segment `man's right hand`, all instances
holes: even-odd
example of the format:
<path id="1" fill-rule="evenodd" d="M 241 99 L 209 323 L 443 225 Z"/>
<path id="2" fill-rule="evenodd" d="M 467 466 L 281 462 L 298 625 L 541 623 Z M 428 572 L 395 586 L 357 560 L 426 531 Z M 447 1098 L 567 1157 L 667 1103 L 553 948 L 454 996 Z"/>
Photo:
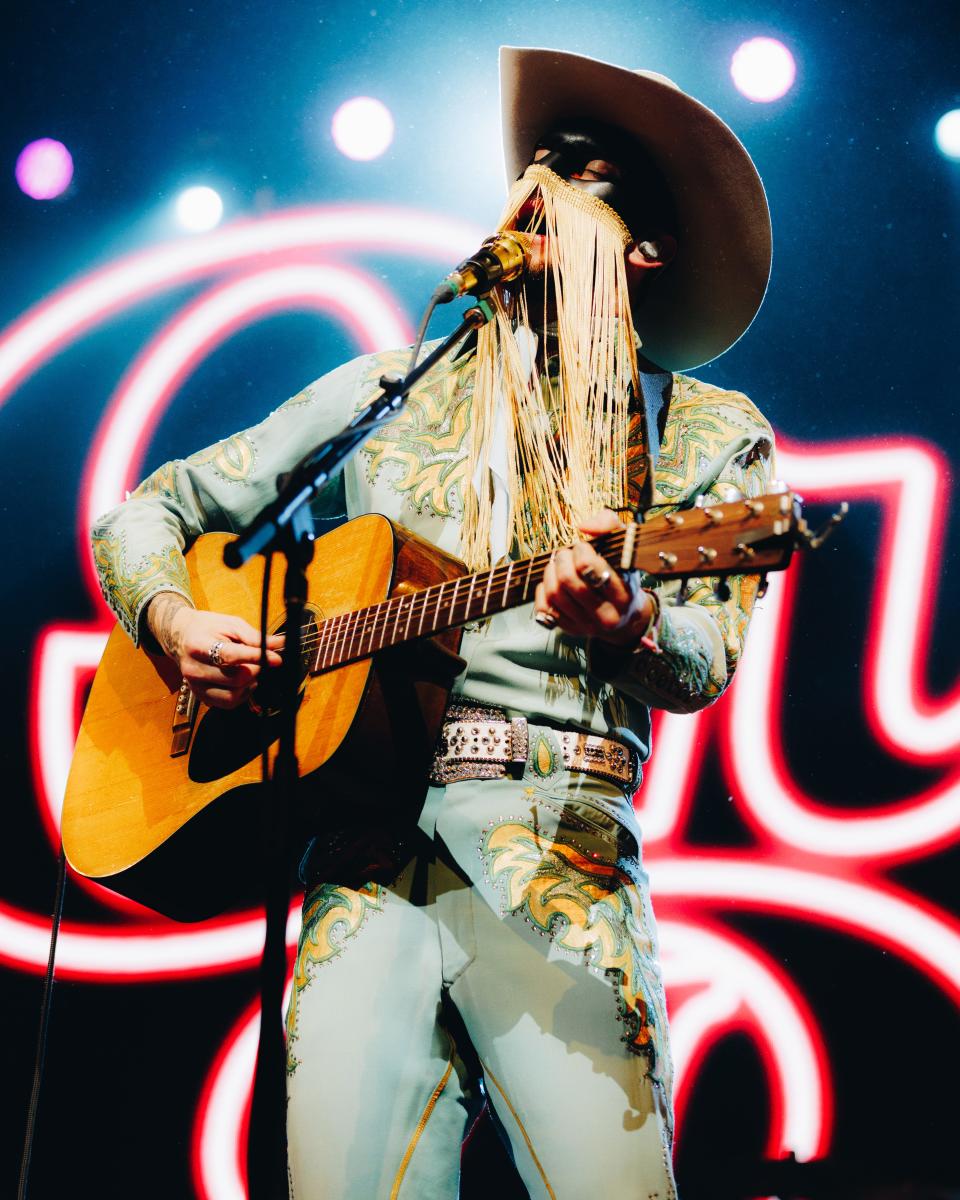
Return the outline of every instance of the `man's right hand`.
<path id="1" fill-rule="evenodd" d="M 195 610 L 180 594 L 165 592 L 154 597 L 147 607 L 146 624 L 164 651 L 177 664 L 182 677 L 200 700 L 213 707 L 232 708 L 243 702 L 254 687 L 259 670 L 260 638 L 258 631 L 243 619 L 225 614 Z M 272 667 L 280 666 L 284 637 L 276 634 L 267 636 L 267 662 Z"/>

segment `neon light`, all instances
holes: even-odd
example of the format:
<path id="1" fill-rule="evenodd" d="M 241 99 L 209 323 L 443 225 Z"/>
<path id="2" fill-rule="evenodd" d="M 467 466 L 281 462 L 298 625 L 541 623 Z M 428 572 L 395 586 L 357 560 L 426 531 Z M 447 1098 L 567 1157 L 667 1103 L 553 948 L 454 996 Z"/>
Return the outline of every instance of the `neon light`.
<path id="1" fill-rule="evenodd" d="M 139 481 L 144 451 L 173 395 L 196 365 L 240 328 L 269 313 L 308 306 L 338 317 L 364 353 L 408 343 L 414 335 L 409 323 L 397 312 L 396 300 L 379 283 L 350 268 L 325 265 L 290 265 L 249 274 L 211 290 L 185 309 L 148 344 L 122 380 L 99 427 L 81 489 L 81 521 L 78 534 L 89 590 L 94 597 L 100 596 L 87 533 L 99 516 L 120 502 Z"/>
<path id="2" fill-rule="evenodd" d="M 930 850 L 955 838 L 960 820 L 960 779 L 955 771 L 945 784 L 937 785 L 904 804 L 877 810 L 850 812 L 816 805 L 790 778 L 779 739 L 780 679 L 787 611 L 791 589 L 788 580 L 773 579 L 762 609 L 756 615 L 725 725 L 725 738 L 730 765 L 739 786 L 738 804 L 759 831 L 772 835 L 781 843 L 809 853 L 844 859 L 888 857 L 900 859 L 912 853 Z M 737 730 L 763 731 L 765 735 L 747 739 Z"/>
<path id="3" fill-rule="evenodd" d="M 712 1041 L 735 1029 L 745 1029 L 758 1046 L 767 1072 L 772 1113 L 767 1152 L 778 1157 L 792 1151 L 799 1160 L 813 1158 L 826 1152 L 831 1114 L 829 1072 L 818 1029 L 796 986 L 777 965 L 746 942 L 729 934 L 666 919 L 660 923 L 664 976 L 669 990 L 704 983 L 706 988 L 670 1008 L 671 1041 L 677 1072 L 677 1110 L 681 1113 L 689 1091 L 688 1082 Z"/>
<path id="4" fill-rule="evenodd" d="M 960 925 L 941 910 L 888 883 L 869 883 L 830 876 L 824 868 L 804 870 L 749 860 L 745 855 L 700 854 L 683 858 L 658 858 L 649 864 L 650 878 L 658 903 L 671 897 L 725 903 L 735 901 L 771 913 L 786 913 L 801 920 L 821 924 L 860 937 L 912 963 L 960 1006 Z"/>
<path id="5" fill-rule="evenodd" d="M 876 718 L 875 730 L 888 747 L 917 762 L 955 755 L 960 746 L 960 683 L 946 699 L 934 700 L 926 693 L 922 663 L 927 653 L 931 605 L 939 578 L 943 515 L 949 510 L 948 469 L 940 453 L 920 442 L 903 440 L 884 444 L 853 442 L 831 448 L 807 448 L 792 444 L 782 445 L 777 458 L 780 470 L 801 493 L 829 498 L 840 496 L 873 496 L 888 502 L 887 530 L 877 554 L 878 576 L 874 607 L 880 618 L 871 635 L 868 714 Z"/>
<path id="6" fill-rule="evenodd" d="M 851 812 L 827 807 L 802 793 L 789 774 L 780 742 L 780 680 L 796 583 L 775 579 L 759 613 L 732 694 L 717 711 L 690 718 L 658 715 L 656 756 L 638 800 L 664 941 L 667 984 L 678 993 L 673 1026 L 680 1071 L 679 1100 L 685 1102 L 702 1058 L 717 1039 L 735 1028 L 747 1031 L 761 1053 L 770 1091 L 770 1151 L 821 1154 L 831 1135 L 831 1087 L 817 1027 L 794 984 L 752 945 L 706 923 L 714 906 L 727 902 L 833 928 L 897 954 L 960 1004 L 960 925 L 929 903 L 881 878 L 880 865 L 946 845 L 960 829 L 960 777 L 954 772 L 923 792 L 886 807 Z M 104 416 L 83 474 L 80 525 L 115 503 L 136 480 L 146 446 L 167 406 L 189 372 L 233 331 L 266 313 L 298 305 L 332 312 L 363 350 L 408 341 L 410 325 L 381 286 L 351 266 L 302 261 L 306 252 L 356 249 L 422 254 L 449 264 L 478 242 L 477 229 L 438 216 L 383 207 L 302 210 L 240 224 L 128 256 L 65 287 L 0 334 L 0 400 L 66 345 L 116 312 L 160 291 L 231 268 L 231 276 L 191 302 L 154 336 L 125 374 Z M 947 467 L 936 450 L 915 441 L 808 447 L 781 440 L 780 473 L 809 498 L 851 498 L 884 504 L 885 524 L 876 580 L 862 582 L 874 616 L 866 645 L 865 715 L 885 749 L 913 763 L 947 763 L 960 747 L 960 689 L 935 699 L 925 691 L 924 668 L 948 487 Z M 259 959 L 263 923 L 248 913 L 187 928 L 160 920 L 104 926 L 64 923 L 58 969 L 67 978 L 130 983 L 248 969 Z M 43 821 L 53 836 L 75 729 L 76 698 L 106 636 L 98 626 L 56 625 L 37 642 L 31 694 L 32 754 Z M 193 1168 L 211 1200 L 239 1198 L 243 1179 L 239 1153 L 252 1059 L 253 1015 L 248 1012 L 231 1033 L 210 1078 L 198 1111 Z M 718 720 L 722 763 L 734 798 L 759 847 L 734 854 L 695 850 L 684 839 L 702 749 Z M 49 921 L 0 901 L 0 960 L 20 970 L 40 972 L 45 964 Z M 84 538 L 81 557 L 92 596 L 97 596 Z M 680 905 L 697 926 L 670 919 L 671 908 Z M 294 943 L 299 919 L 292 910 L 287 939 Z"/>
<path id="7" fill-rule="evenodd" d="M 244 1142 L 245 1127 L 248 1120 L 259 1033 L 259 1007 L 255 1004 L 244 1013 L 227 1036 L 206 1080 L 194 1123 L 191 1158 L 194 1186 L 199 1200 L 247 1200 Z"/>
<path id="8" fill-rule="evenodd" d="M 34 774 L 41 802 L 40 810 L 53 844 L 59 846 L 59 830 L 62 801 L 76 738 L 76 707 L 78 686 L 99 661 L 107 638 L 106 631 L 66 626 L 46 630 L 38 641 L 34 659 L 34 680 L 31 722 Z"/>
<path id="9" fill-rule="evenodd" d="M 273 255 L 277 261 L 313 250 L 359 250 L 413 254 L 448 262 L 464 257 L 484 235 L 476 226 L 440 215 L 387 206 L 347 206 L 294 210 L 266 218 L 234 223 L 207 235 L 180 239 L 123 257 L 115 263 L 88 274 L 37 305 L 9 327 L 0 338 L 0 403 L 27 376 L 81 335 L 115 313 L 162 291 L 214 272 L 247 262 L 262 265 Z"/>
<path id="10" fill-rule="evenodd" d="M 652 741 L 654 752 L 641 787 L 634 798 L 646 850 L 650 849 L 655 843 L 671 837 L 679 831 L 693 791 L 698 750 L 703 746 L 705 739 L 704 727 L 709 719 L 709 713 L 700 713 L 687 716 L 659 713 L 654 718 Z"/>

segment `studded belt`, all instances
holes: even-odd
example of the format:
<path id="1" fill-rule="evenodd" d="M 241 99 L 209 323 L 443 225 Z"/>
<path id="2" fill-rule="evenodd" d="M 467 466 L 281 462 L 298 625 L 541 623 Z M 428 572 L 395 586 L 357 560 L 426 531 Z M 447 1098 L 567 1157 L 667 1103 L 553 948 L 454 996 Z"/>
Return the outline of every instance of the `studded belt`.
<path id="1" fill-rule="evenodd" d="M 534 774 L 543 778 L 562 768 L 587 774 L 616 784 L 631 791 L 635 788 L 638 776 L 636 754 L 618 740 L 571 730 L 560 730 L 532 725 L 523 717 L 508 719 L 503 710 L 482 706 L 450 705 L 440 736 L 429 776 L 430 783 L 444 785 L 470 779 L 501 778 L 509 774 L 521 778 L 529 766 Z"/>

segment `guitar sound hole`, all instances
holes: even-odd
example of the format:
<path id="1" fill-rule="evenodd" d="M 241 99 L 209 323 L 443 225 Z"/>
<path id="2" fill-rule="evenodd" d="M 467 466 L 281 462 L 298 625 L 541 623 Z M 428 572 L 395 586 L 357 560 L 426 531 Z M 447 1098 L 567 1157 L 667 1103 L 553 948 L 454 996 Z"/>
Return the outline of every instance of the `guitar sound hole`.
<path id="1" fill-rule="evenodd" d="M 189 757 L 188 772 L 190 779 L 196 782 L 208 782 L 225 777 L 258 758 L 264 746 L 272 744 L 279 737 L 282 693 L 282 669 L 270 669 L 248 703 L 231 710 L 213 708 L 206 710 L 198 720 Z M 316 614 L 308 612 L 302 627 L 302 647 L 299 696 L 302 695 L 316 641 L 317 625 Z"/>
<path id="2" fill-rule="evenodd" d="M 283 693 L 282 670 L 269 670 L 250 698 L 249 707 L 258 714 L 265 708 L 272 717 L 279 713 Z M 301 627 L 301 653 L 300 692 L 302 693 L 316 646 L 318 627 L 316 614 L 309 610 Z M 276 633 L 282 629 L 282 623 L 276 627 Z"/>

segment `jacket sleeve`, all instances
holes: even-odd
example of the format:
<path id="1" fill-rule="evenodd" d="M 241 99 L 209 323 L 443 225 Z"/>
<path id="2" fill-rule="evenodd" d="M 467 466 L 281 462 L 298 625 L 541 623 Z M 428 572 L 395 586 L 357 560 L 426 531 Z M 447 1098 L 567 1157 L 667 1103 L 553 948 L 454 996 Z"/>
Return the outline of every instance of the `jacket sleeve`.
<path id="1" fill-rule="evenodd" d="M 715 594 L 718 579 L 694 578 L 689 581 L 685 604 L 678 603 L 679 580 L 655 587 L 660 603 L 660 619 L 651 639 L 655 647 L 643 646 L 628 652 L 596 640 L 590 641 L 590 671 L 624 693 L 652 707 L 679 713 L 695 712 L 714 702 L 730 683 L 743 650 L 748 624 L 758 593 L 759 575 L 729 576 L 730 597 L 724 601 Z M 774 475 L 774 437 L 768 422 L 744 394 L 720 390 L 681 376 L 678 396 L 672 407 L 657 468 L 655 498 L 650 517 L 673 511 L 697 495 L 722 503 L 731 487 L 747 499 L 765 494 Z"/>
<path id="2" fill-rule="evenodd" d="M 362 357 L 333 370 L 297 394 L 257 425 L 185 458 L 166 463 L 151 474 L 125 501 L 98 519 L 92 531 L 93 553 L 104 597 L 120 623 L 138 646 L 143 635 L 141 619 L 148 602 L 161 591 L 177 592 L 192 603 L 183 553 L 201 532 L 241 530 L 276 494 L 276 476 L 290 470 L 311 447 L 341 429 L 354 413 Z"/>

